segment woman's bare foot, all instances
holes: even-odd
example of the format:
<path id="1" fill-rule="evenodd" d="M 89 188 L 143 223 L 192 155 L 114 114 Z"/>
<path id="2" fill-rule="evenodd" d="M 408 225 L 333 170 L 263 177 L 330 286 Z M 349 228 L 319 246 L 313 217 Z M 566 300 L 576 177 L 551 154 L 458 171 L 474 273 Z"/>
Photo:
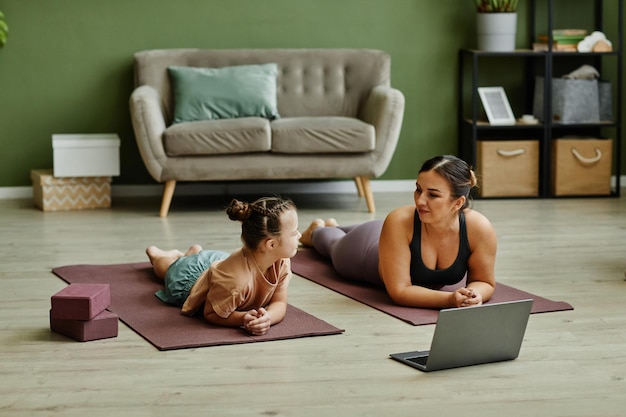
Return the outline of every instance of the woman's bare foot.
<path id="1" fill-rule="evenodd" d="M 314 230 L 320 227 L 324 227 L 326 225 L 325 224 L 324 220 L 320 219 L 315 219 L 301 235 L 300 242 L 305 246 L 312 246 L 312 234 Z"/>
<path id="2" fill-rule="evenodd" d="M 336 227 L 338 226 L 338 222 L 333 218 L 329 218 L 325 220 L 325 227 Z"/>

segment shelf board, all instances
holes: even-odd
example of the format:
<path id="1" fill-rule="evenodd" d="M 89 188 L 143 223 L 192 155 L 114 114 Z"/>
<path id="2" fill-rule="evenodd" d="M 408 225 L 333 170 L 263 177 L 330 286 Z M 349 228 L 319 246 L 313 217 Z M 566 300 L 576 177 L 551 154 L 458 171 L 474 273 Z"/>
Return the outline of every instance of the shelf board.
<path id="1" fill-rule="evenodd" d="M 553 55 L 564 56 L 573 56 L 577 57 L 590 56 L 618 56 L 619 52 L 615 51 L 607 52 L 580 52 L 558 51 L 552 51 Z"/>
<path id="2" fill-rule="evenodd" d="M 534 51 L 530 49 L 517 49 L 513 51 L 505 51 L 497 52 L 480 50 L 472 49 L 461 49 L 462 52 L 467 54 L 481 56 L 535 56 L 541 56 L 547 53 L 543 51 Z"/>
<path id="3" fill-rule="evenodd" d="M 512 125 L 491 125 L 488 121 L 480 120 L 476 120 L 476 126 L 482 128 L 495 128 L 499 129 L 516 128 L 531 128 L 535 129 L 538 128 L 542 128 L 545 126 L 541 123 L 533 124 L 529 124 L 517 122 Z M 464 118 L 465 122 L 471 125 L 473 124 L 472 119 L 468 118 Z"/>
<path id="4" fill-rule="evenodd" d="M 575 128 L 586 127 L 590 128 L 597 127 L 616 127 L 617 125 L 615 121 L 601 121 L 594 123 L 552 123 L 550 127 L 553 128 Z M 533 124 L 527 124 L 518 122 L 513 125 L 491 125 L 488 121 L 482 120 L 477 120 L 475 124 L 480 128 L 506 129 L 509 128 L 529 128 L 533 129 L 545 127 L 543 123 Z M 472 126 L 473 122 L 471 118 L 464 118 L 464 121 Z"/>
<path id="5" fill-rule="evenodd" d="M 612 127 L 617 125 L 615 121 L 599 121 L 601 122 L 589 123 L 552 123 L 551 127 L 556 128 L 562 128 L 585 127 Z"/>
<path id="6" fill-rule="evenodd" d="M 462 48 L 461 51 L 466 54 L 481 56 L 491 56 L 495 57 L 502 56 L 508 56 L 512 57 L 517 56 L 545 56 L 550 51 L 535 51 L 531 49 L 517 49 L 513 51 L 501 51 L 497 52 Z M 618 51 L 604 52 L 582 52 L 560 51 L 553 51 L 550 52 L 554 55 L 572 57 L 595 56 L 617 56 L 621 54 Z"/>

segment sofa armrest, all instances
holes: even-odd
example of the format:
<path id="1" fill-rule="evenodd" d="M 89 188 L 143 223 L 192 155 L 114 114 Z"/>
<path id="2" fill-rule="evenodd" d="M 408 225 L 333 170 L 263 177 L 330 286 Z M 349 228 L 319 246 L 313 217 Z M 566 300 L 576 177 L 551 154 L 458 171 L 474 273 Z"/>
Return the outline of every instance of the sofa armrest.
<path id="1" fill-rule="evenodd" d="M 382 175 L 387 168 L 395 151 L 398 142 L 404 114 L 405 100 L 403 93 L 396 89 L 386 86 L 376 86 L 371 91 L 360 113 L 359 118 L 365 122 L 374 126 L 376 133 L 376 146 L 375 153 L 377 154 L 375 170 L 375 177 Z"/>
<path id="2" fill-rule="evenodd" d="M 162 138 L 164 132 L 167 126 L 165 119 L 164 109 L 161 103 L 161 99 L 157 91 L 152 87 L 145 85 L 136 88 L 131 95 L 129 102 L 132 123 L 137 143 L 141 156 L 148 171 L 153 178 L 159 182 L 162 182 L 161 174 L 163 170 L 163 166 L 167 157 L 164 148 Z"/>

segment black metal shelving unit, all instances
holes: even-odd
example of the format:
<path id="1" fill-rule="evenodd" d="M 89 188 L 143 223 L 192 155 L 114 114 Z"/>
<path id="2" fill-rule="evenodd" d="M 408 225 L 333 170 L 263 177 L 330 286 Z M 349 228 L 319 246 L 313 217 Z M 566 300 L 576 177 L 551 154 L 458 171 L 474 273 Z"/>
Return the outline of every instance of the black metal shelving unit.
<path id="1" fill-rule="evenodd" d="M 592 52 L 586 53 L 553 51 L 552 47 L 555 9 L 554 0 L 529 0 L 529 35 L 534 38 L 529 40 L 529 47 L 537 35 L 536 21 L 540 13 L 544 13 L 547 23 L 548 51 L 535 51 L 531 49 L 520 49 L 509 52 L 490 52 L 471 49 L 459 49 L 458 82 L 458 146 L 461 157 L 476 167 L 477 141 L 496 138 L 513 140 L 525 138 L 537 139 L 539 143 L 539 184 L 538 197 L 551 197 L 551 181 L 552 139 L 566 135 L 586 135 L 600 138 L 602 131 L 610 130 L 613 134 L 613 152 L 612 175 L 616 178 L 611 190 L 610 196 L 620 196 L 622 109 L 622 98 L 623 0 L 592 0 L 594 9 L 593 30 L 604 31 L 605 25 L 604 18 L 605 8 L 608 2 L 613 6 L 617 30 L 616 39 L 610 38 L 613 47 L 611 52 Z M 611 80 L 615 85 L 612 101 L 615 109 L 612 121 L 596 123 L 559 124 L 552 121 L 552 82 L 555 64 L 579 61 L 593 65 L 603 74 L 602 69 L 606 59 L 610 59 L 616 71 L 615 78 Z M 500 62 L 507 61 L 509 65 L 519 65 L 523 70 L 522 85 L 519 90 L 523 91 L 522 114 L 532 114 L 535 78 L 543 76 L 543 121 L 536 125 L 493 126 L 479 118 L 481 107 L 478 91 L 480 63 L 488 60 Z M 468 86 L 467 79 L 471 77 L 471 81 Z"/>

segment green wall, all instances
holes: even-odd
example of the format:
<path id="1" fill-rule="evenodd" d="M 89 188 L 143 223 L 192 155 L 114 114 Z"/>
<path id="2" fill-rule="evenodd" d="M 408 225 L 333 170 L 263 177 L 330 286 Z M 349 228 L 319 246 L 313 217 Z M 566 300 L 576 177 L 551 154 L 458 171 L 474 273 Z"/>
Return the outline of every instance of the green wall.
<path id="1" fill-rule="evenodd" d="M 132 53 L 144 49 L 186 47 L 215 48 L 342 47 L 383 49 L 392 56 L 392 85 L 404 92 L 406 99 L 405 119 L 399 146 L 385 179 L 413 179 L 422 160 L 436 154 L 457 152 L 456 104 L 457 94 L 457 48 L 475 46 L 475 12 L 472 0 L 446 0 L 435 2 L 416 0 L 110 0 L 0 0 L 0 6 L 10 27 L 9 43 L 0 52 L 0 186 L 30 186 L 30 169 L 52 167 L 51 134 L 56 133 L 118 133 L 122 141 L 121 150 L 122 175 L 113 181 L 118 184 L 144 184 L 153 182 L 144 168 L 135 145 L 128 109 L 128 99 L 133 88 Z M 517 39 L 526 39 L 526 28 L 521 24 Z M 520 21 L 525 21 L 525 10 L 519 10 Z"/>

